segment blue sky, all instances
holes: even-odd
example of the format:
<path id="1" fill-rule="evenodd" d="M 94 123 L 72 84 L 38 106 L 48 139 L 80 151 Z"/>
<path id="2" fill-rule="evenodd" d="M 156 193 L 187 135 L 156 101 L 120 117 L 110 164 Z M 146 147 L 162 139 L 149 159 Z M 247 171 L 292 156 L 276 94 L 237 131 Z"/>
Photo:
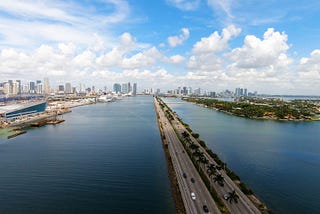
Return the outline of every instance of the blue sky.
<path id="1" fill-rule="evenodd" d="M 0 81 L 11 79 L 20 79 L 25 82 L 48 77 L 53 88 L 68 81 L 77 87 L 80 83 L 91 86 L 112 88 L 113 82 L 137 82 L 140 89 L 149 88 L 159 88 L 164 91 L 182 86 L 189 86 L 195 89 L 199 87 L 203 90 L 213 91 L 232 90 L 237 87 L 244 87 L 251 91 L 276 94 L 299 94 L 320 95 L 320 2 L 316 0 L 304 0 L 300 1 L 278 0 L 261 1 L 255 0 L 124 0 L 69 0 L 65 1 L 49 0 L 5 0 L 0 2 Z"/>

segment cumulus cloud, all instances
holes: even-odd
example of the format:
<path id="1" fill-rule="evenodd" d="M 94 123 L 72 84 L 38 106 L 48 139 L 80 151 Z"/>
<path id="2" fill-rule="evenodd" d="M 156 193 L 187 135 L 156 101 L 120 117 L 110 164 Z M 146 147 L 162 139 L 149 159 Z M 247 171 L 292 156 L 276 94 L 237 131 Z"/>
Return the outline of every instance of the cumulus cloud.
<path id="1" fill-rule="evenodd" d="M 163 58 L 162 54 L 154 47 L 151 47 L 153 48 L 141 52 L 132 56 L 133 57 L 128 58 L 124 58 L 120 67 L 130 69 L 145 67 L 150 66 L 154 64 L 159 60 Z"/>
<path id="2" fill-rule="evenodd" d="M 200 2 L 200 0 L 167 0 L 167 3 L 176 7 L 181 10 L 188 11 L 196 10 L 199 6 Z"/>
<path id="3" fill-rule="evenodd" d="M 179 64 L 185 61 L 185 57 L 184 57 L 180 55 L 173 55 L 172 57 L 171 55 L 169 62 L 173 64 Z"/>
<path id="4" fill-rule="evenodd" d="M 223 29 L 221 35 L 216 31 L 213 33 L 208 37 L 204 37 L 193 46 L 193 52 L 198 54 L 214 52 L 218 52 L 224 50 L 228 47 L 228 43 L 231 38 L 237 36 L 241 31 L 241 29 L 233 25 L 229 25 L 228 27 Z"/>
<path id="5" fill-rule="evenodd" d="M 297 72 L 298 70 L 297 76 L 294 80 L 301 85 L 312 89 L 314 94 L 318 94 L 320 82 L 320 49 L 315 49 L 317 50 L 312 51 L 310 55 L 310 57 L 303 57 L 300 61 L 297 67 Z"/>
<path id="6" fill-rule="evenodd" d="M 264 34 L 262 40 L 253 35 L 246 36 L 244 40 L 244 44 L 241 48 L 237 48 L 232 51 L 229 55 L 230 59 L 235 63 L 236 67 L 243 68 L 257 68 L 269 66 L 276 66 L 278 65 L 284 67 L 290 64 L 291 60 L 285 54 L 289 47 L 287 43 L 287 36 L 285 33 L 275 32 L 273 28 L 269 28 Z"/>
<path id="7" fill-rule="evenodd" d="M 168 37 L 168 42 L 171 47 L 176 47 L 177 45 L 181 45 L 183 42 L 189 38 L 190 33 L 188 28 L 182 28 L 181 30 L 182 32 L 183 33 L 177 36 L 174 36 Z"/>

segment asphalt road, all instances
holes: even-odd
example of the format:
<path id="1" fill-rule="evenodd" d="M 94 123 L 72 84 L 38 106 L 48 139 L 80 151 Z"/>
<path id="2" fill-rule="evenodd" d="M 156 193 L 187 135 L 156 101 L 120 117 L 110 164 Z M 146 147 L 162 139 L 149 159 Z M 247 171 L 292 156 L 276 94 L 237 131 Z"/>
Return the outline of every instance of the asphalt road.
<path id="1" fill-rule="evenodd" d="M 177 177 L 178 182 L 183 201 L 185 206 L 186 212 L 192 214 L 205 213 L 202 206 L 206 205 L 208 207 L 209 213 L 220 213 L 220 212 L 205 185 L 201 179 L 199 174 L 190 159 L 187 153 L 184 149 L 172 126 L 166 117 L 155 98 L 155 104 L 156 110 L 160 118 L 159 119 L 160 124 L 162 124 L 162 128 L 166 139 L 168 143 L 168 147 L 173 164 Z M 192 199 L 191 195 L 192 191 L 195 195 L 195 200 Z M 191 180 L 192 177 L 194 180 L 194 184 Z"/>
<path id="2" fill-rule="evenodd" d="M 224 186 L 220 186 L 219 184 L 214 182 L 207 176 L 212 182 L 212 184 L 216 191 L 225 203 L 226 206 L 230 212 L 231 213 L 239 214 L 238 213 L 244 214 L 248 213 L 249 214 L 261 214 L 261 212 L 251 201 L 239 188 L 230 178 L 225 172 L 223 169 L 218 171 L 224 178 Z M 207 160 L 209 160 L 209 164 L 212 163 L 210 164 L 218 165 L 213 159 L 206 151 L 198 142 L 186 129 L 175 116 L 172 124 L 175 128 L 181 135 L 182 137 L 182 133 L 186 131 L 190 134 L 190 138 L 195 144 L 199 146 L 199 150 L 204 154 Z M 232 191 L 235 190 L 239 197 L 238 203 L 231 203 L 227 201 L 222 197 L 227 193 Z M 206 169 L 203 169 L 204 172 L 206 172 Z"/>

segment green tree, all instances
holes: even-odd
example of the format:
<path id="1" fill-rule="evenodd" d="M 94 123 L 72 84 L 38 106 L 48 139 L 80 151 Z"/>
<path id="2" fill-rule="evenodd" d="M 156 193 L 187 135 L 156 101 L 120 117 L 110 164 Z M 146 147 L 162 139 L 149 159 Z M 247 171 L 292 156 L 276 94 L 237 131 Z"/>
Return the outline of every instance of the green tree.
<path id="1" fill-rule="evenodd" d="M 234 189 L 233 191 L 228 193 L 229 195 L 227 200 L 231 203 L 234 201 L 236 203 L 238 203 L 239 196 Z"/>

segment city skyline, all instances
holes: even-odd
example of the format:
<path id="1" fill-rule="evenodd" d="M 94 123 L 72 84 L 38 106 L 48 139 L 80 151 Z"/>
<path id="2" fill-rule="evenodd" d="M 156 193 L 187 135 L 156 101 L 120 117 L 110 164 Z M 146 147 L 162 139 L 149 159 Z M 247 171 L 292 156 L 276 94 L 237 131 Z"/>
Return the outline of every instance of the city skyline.
<path id="1" fill-rule="evenodd" d="M 83 84 L 102 88 L 107 84 L 111 89 L 114 82 L 138 82 L 141 89 L 150 88 L 168 91 L 179 85 L 210 91 L 222 91 L 226 89 L 243 88 L 270 94 L 307 95 L 319 95 L 320 87 L 320 63 L 319 16 L 320 3 L 316 0 L 293 2 L 275 2 L 216 0 L 183 0 L 141 1 L 121 0 L 89 1 L 24 1 L 15 0 L 0 2 L 0 22 L 2 27 L 0 39 L 0 65 L 1 81 L 20 79 L 24 81 L 36 80 L 40 77 L 48 77 L 53 86 L 69 81 L 73 85 Z"/>

